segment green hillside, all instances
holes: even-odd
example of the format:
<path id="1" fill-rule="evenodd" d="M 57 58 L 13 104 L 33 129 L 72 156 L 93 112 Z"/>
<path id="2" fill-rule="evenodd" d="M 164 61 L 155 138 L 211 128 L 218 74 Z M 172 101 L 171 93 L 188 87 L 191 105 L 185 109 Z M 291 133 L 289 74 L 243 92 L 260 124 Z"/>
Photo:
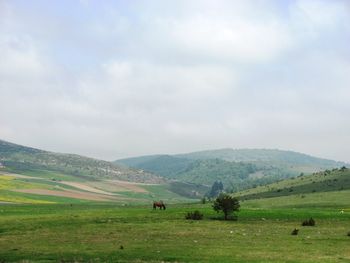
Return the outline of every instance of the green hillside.
<path id="1" fill-rule="evenodd" d="M 189 183 L 199 184 L 204 186 L 211 186 L 216 181 L 222 181 L 227 191 L 236 191 L 240 189 L 246 189 L 258 184 L 264 184 L 268 183 L 297 174 L 295 171 L 286 171 L 277 167 L 269 167 L 261 165 L 256 165 L 251 163 L 237 162 L 231 162 L 220 159 L 197 160 L 182 158 L 166 155 L 157 155 L 159 156 L 145 157 L 139 157 L 132 159 L 118 160 L 117 163 L 123 165 L 129 165 L 132 167 L 145 170 L 169 179 Z"/>
<path id="2" fill-rule="evenodd" d="M 208 185 L 212 185 L 216 181 L 221 181 L 227 189 L 232 190 L 232 189 L 236 190 L 236 188 L 243 188 L 249 185 L 251 181 L 255 181 L 256 180 L 248 177 L 253 174 L 259 170 L 255 165 L 248 163 L 243 163 L 229 162 L 222 160 L 216 159 L 214 160 L 198 160 L 191 163 L 185 171 L 178 174 L 176 177 L 177 180 L 190 182 L 203 184 Z"/>
<path id="3" fill-rule="evenodd" d="M 175 156 L 190 159 L 200 160 L 207 159 L 220 159 L 228 161 L 243 162 L 264 163 L 272 165 L 303 166 L 308 166 L 318 168 L 329 168 L 340 167 L 346 164 L 344 163 L 326 159 L 320 158 L 315 157 L 301 153 L 291 151 L 287 151 L 274 149 L 219 149 L 215 150 L 202 151 L 184 154 L 177 155 Z"/>
<path id="4" fill-rule="evenodd" d="M 109 162 L 81 156 L 72 154 L 65 154 L 49 152 L 36 149 L 15 144 L 0 140 L 0 161 L 5 168 L 1 168 L 4 170 L 24 174 L 36 174 L 42 171 L 59 173 L 83 179 L 116 179 L 137 182 L 162 182 L 163 180 L 159 177 L 149 173 L 136 169 L 124 167 Z"/>
<path id="5" fill-rule="evenodd" d="M 273 150 L 265 149 L 222 149 L 218 150 L 204 151 L 184 154 L 172 155 L 160 155 L 144 156 L 119 160 L 114 163 L 145 170 L 160 176 L 180 181 L 206 185 L 210 185 L 219 180 L 223 182 L 226 189 L 230 191 L 235 191 L 254 187 L 298 175 L 301 173 L 308 173 L 340 167 L 347 164 L 330 160 L 318 158 L 304 154 L 290 151 Z"/>
<path id="6" fill-rule="evenodd" d="M 179 173 L 185 172 L 194 161 L 186 158 L 182 158 L 169 155 L 155 155 L 151 156 L 148 156 L 132 158 L 119 160 L 115 162 L 115 163 L 129 167 L 137 168 L 146 170 L 163 177 L 170 178 L 176 178 Z"/>
<path id="7" fill-rule="evenodd" d="M 250 199 L 267 198 L 283 196 L 299 195 L 303 198 L 303 194 L 315 193 L 330 192 L 337 191 L 350 190 L 350 169 L 343 167 L 340 169 L 326 170 L 322 172 L 314 173 L 310 175 L 301 175 L 297 177 L 277 182 L 238 193 L 241 199 Z"/>
<path id="8" fill-rule="evenodd" d="M 121 159 L 114 162 L 121 165 L 124 165 L 130 167 L 134 167 L 141 166 L 146 163 L 150 162 L 150 163 L 157 159 L 159 157 L 166 156 L 168 155 L 146 155 L 148 156 L 143 156 L 127 158 Z"/>

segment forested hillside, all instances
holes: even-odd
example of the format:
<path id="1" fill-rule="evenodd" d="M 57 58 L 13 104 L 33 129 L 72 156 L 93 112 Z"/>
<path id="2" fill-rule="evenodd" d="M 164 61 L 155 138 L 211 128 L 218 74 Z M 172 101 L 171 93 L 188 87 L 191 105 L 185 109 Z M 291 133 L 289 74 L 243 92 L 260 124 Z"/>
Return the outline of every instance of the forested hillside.
<path id="1" fill-rule="evenodd" d="M 164 177 L 181 181 L 206 185 L 210 185 L 217 181 L 222 181 L 226 190 L 231 191 L 235 191 L 270 183 L 282 179 L 298 175 L 301 173 L 310 173 L 320 171 L 326 169 L 332 169 L 346 165 L 345 163 L 319 158 L 296 152 L 265 149 L 221 149 L 219 150 L 204 151 L 184 154 L 172 155 L 160 155 L 146 156 L 117 160 L 115 163 L 145 170 Z"/>
<path id="2" fill-rule="evenodd" d="M 197 160 L 214 159 L 216 158 L 228 161 L 243 162 L 263 163 L 271 165 L 283 166 L 287 166 L 291 167 L 293 166 L 322 168 L 339 167 L 346 163 L 320 158 L 315 157 L 301 153 L 291 151 L 287 151 L 274 149 L 220 149 L 218 150 L 213 150 L 196 152 L 184 154 L 176 155 L 178 157 Z"/>

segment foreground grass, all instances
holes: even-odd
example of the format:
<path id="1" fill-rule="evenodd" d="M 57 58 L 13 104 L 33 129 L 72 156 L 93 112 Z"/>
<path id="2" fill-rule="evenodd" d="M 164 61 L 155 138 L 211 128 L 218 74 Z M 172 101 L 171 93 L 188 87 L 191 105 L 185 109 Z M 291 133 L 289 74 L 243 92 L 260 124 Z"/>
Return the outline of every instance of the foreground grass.
<path id="1" fill-rule="evenodd" d="M 0 262 L 21 262 L 25 260 L 32 262 L 180 262 L 350 262 L 350 238 L 346 235 L 350 228 L 350 213 L 340 214 L 338 210 L 333 208 L 284 208 L 280 205 L 272 208 L 256 208 L 256 203 L 243 202 L 238 221 L 213 220 L 218 216 L 212 210 L 209 203 L 205 205 L 193 204 L 169 205 L 166 211 L 153 211 L 150 206 L 126 207 L 115 207 L 110 204 L 39 205 L 0 205 Z M 185 213 L 197 209 L 206 214 L 203 221 L 184 220 Z M 316 227 L 300 227 L 301 221 L 311 216 L 316 219 Z M 300 229 L 299 236 L 293 236 L 289 233 L 296 227 Z"/>

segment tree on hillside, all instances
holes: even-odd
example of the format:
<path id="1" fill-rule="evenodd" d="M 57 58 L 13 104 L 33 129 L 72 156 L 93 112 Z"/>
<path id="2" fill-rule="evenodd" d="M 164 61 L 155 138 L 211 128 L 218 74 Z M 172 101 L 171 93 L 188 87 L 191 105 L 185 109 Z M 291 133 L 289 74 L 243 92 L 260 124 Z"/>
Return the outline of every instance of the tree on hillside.
<path id="1" fill-rule="evenodd" d="M 222 211 L 224 214 L 225 220 L 227 220 L 229 215 L 236 211 L 239 211 L 240 206 L 239 201 L 237 198 L 231 196 L 231 195 L 223 193 L 221 193 L 216 199 L 214 202 L 213 207 L 214 210 L 218 212 Z"/>
<path id="2" fill-rule="evenodd" d="M 207 195 L 209 198 L 213 198 L 218 196 L 223 190 L 223 183 L 220 181 L 215 181 L 211 188 L 211 189 Z"/>

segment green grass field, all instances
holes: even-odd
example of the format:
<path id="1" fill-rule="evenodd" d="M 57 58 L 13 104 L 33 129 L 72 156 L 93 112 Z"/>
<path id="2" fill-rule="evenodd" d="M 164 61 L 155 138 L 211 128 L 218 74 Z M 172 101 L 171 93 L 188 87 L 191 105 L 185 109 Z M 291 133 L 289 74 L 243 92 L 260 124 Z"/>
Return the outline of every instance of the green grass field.
<path id="1" fill-rule="evenodd" d="M 150 204 L 146 206 L 118 206 L 108 203 L 73 204 L 27 205 L 0 205 L 0 262 L 350 262 L 350 237 L 346 235 L 350 230 L 350 215 L 349 192 L 339 191 L 320 197 L 320 193 L 308 194 L 303 198 L 283 197 L 245 201 L 241 203 L 241 210 L 238 214 L 238 221 L 223 221 L 212 209 L 210 204 L 170 204 L 165 211 L 153 211 Z M 204 213 L 204 219 L 200 221 L 184 220 L 185 213 L 196 209 Z M 300 222 L 312 216 L 316 221 L 316 227 L 302 227 Z M 295 227 L 300 229 L 299 235 L 292 237 L 291 232 Z M 344 209 L 345 213 L 339 213 L 340 209 Z"/>

